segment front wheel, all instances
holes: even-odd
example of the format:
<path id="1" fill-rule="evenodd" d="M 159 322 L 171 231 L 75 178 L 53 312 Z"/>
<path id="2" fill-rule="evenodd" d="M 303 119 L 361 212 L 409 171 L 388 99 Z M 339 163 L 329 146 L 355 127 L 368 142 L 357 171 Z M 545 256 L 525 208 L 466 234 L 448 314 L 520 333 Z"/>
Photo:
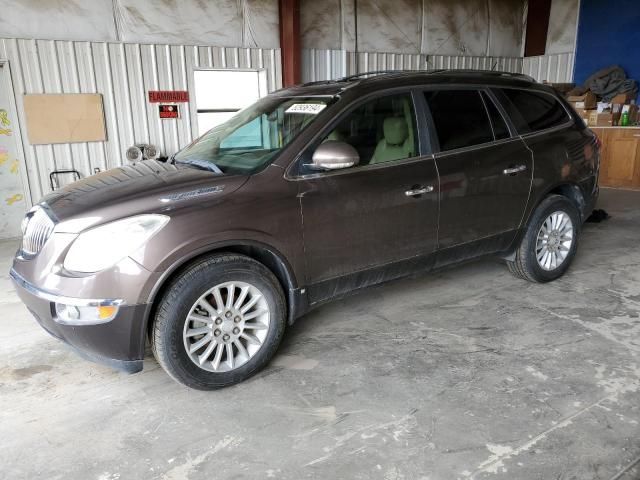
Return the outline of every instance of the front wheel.
<path id="1" fill-rule="evenodd" d="M 551 195 L 544 200 L 535 211 L 512 261 L 507 261 L 509 269 L 514 275 L 532 282 L 540 283 L 555 280 L 566 272 L 576 254 L 580 227 L 580 214 L 572 202 L 564 196 L 556 195 Z"/>
<path id="2" fill-rule="evenodd" d="M 177 381 L 192 388 L 210 390 L 241 382 L 263 368 L 276 352 L 285 328 L 285 303 L 281 287 L 272 272 L 263 265 L 248 257 L 237 255 L 212 255 L 193 264 L 172 281 L 158 306 L 151 338 L 154 355 L 162 367 Z"/>

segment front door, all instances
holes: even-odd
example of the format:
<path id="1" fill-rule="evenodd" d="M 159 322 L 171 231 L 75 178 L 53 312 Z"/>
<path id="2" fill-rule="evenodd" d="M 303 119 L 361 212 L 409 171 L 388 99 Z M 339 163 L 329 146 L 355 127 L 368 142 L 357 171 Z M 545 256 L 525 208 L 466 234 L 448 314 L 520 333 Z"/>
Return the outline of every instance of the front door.
<path id="1" fill-rule="evenodd" d="M 18 158 L 17 129 L 17 121 L 11 95 L 9 72 L 7 65 L 0 62 L 0 238 L 12 238 L 20 236 L 20 224 L 27 208 L 20 171 L 20 162 Z"/>
<path id="2" fill-rule="evenodd" d="M 438 207 L 438 176 L 432 156 L 421 156 L 418 143 L 415 115 L 411 93 L 381 97 L 365 102 L 342 118 L 325 139 L 349 143 L 359 152 L 360 164 L 347 169 L 303 175 L 300 181 L 300 193 L 307 272 L 307 284 L 312 286 L 309 293 L 312 303 L 365 285 L 375 283 L 394 276 L 393 264 L 401 260 L 413 259 L 418 262 L 418 257 L 433 252 L 436 247 Z"/>
<path id="3" fill-rule="evenodd" d="M 438 243 L 441 250 L 476 242 L 474 247 L 466 250 L 469 256 L 507 248 L 521 223 L 530 192 L 533 170 L 533 154 L 515 133 L 510 131 L 501 113 L 486 92 L 478 89 L 441 89 L 424 92 L 440 151 L 435 156 L 441 182 L 441 205 Z M 458 250 L 455 258 L 462 259 Z"/>

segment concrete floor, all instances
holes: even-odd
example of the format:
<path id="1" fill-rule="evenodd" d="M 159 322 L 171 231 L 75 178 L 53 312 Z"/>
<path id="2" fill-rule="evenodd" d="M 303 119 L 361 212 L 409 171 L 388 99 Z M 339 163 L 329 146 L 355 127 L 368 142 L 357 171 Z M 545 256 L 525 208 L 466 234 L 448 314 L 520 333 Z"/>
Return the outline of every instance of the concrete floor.
<path id="1" fill-rule="evenodd" d="M 585 226 L 578 256 L 568 275 L 552 284 L 536 285 L 513 279 L 502 264 L 485 261 L 372 289 L 313 312 L 288 331 L 278 357 L 263 373 L 238 386 L 211 393 L 188 390 L 169 380 L 150 355 L 142 373 L 129 376 L 81 360 L 38 327 L 13 293 L 6 274 L 16 242 L 0 243 L 0 477 L 8 479 L 220 479 L 224 478 L 339 479 L 592 479 L 631 480 L 640 478 L 640 193 L 604 190 L 599 205 L 614 216 L 610 221 Z"/>

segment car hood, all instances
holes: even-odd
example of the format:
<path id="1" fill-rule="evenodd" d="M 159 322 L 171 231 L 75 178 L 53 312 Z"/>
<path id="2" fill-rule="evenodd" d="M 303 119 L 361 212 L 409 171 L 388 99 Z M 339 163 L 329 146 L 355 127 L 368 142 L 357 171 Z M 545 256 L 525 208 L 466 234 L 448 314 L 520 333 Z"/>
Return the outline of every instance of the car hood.
<path id="1" fill-rule="evenodd" d="M 73 183 L 44 197 L 42 201 L 58 223 L 56 231 L 61 232 L 76 233 L 97 224 L 142 213 L 166 213 L 196 204 L 212 203 L 236 190 L 246 182 L 248 176 L 228 176 L 183 165 L 177 165 L 152 160 L 148 160 L 102 172 Z"/>

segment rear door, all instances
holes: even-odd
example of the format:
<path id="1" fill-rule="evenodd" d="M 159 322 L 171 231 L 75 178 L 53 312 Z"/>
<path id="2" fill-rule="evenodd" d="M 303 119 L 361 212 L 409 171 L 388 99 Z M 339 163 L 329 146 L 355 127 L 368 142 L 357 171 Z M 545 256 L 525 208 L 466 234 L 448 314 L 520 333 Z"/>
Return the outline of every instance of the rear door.
<path id="1" fill-rule="evenodd" d="M 492 95 L 482 88 L 451 87 L 432 89 L 424 92 L 429 114 L 433 141 L 437 149 L 435 156 L 441 184 L 439 233 L 438 238 L 439 250 L 475 242 L 474 248 L 467 250 L 470 256 L 490 251 L 497 251 L 508 247 L 521 223 L 530 193 L 533 167 L 533 157 L 526 145 L 509 127 L 500 108 L 494 103 Z"/>
<path id="2" fill-rule="evenodd" d="M 308 285 L 320 285 L 309 289 L 311 301 L 315 302 L 370 283 L 376 283 L 394 275 L 394 263 L 434 252 L 436 247 L 438 208 L 438 178 L 433 157 L 420 146 L 413 95 L 409 92 L 377 96 L 361 102 L 337 120 L 303 155 L 301 163 L 305 163 L 318 145 L 327 140 L 346 142 L 359 151 L 360 165 L 336 171 L 315 172 L 304 169 L 304 164 L 298 178 L 303 226 Z M 378 267 L 382 268 L 373 277 L 370 272 Z M 420 116 L 420 126 L 424 128 L 424 119 Z"/>
<path id="3" fill-rule="evenodd" d="M 530 208 L 534 207 L 550 188 L 561 183 L 580 185 L 583 189 L 583 195 L 587 198 L 592 196 L 596 187 L 596 166 L 591 155 L 593 138 L 585 128 L 576 128 L 576 122 L 554 94 L 539 89 L 531 90 L 516 88 L 500 88 L 492 91 L 503 106 L 521 136 L 533 153 L 536 162 Z"/>

